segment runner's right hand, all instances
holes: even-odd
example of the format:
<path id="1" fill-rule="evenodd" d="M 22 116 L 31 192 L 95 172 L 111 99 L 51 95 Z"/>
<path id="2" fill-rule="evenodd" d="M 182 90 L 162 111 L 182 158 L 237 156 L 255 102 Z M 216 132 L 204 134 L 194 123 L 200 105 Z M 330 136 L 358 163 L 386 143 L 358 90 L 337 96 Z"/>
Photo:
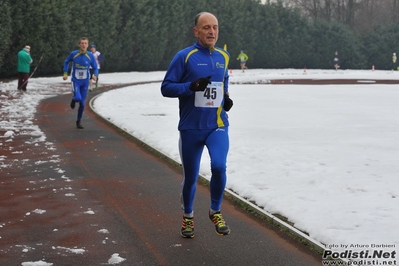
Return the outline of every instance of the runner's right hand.
<path id="1" fill-rule="evenodd" d="M 204 91 L 208 85 L 209 84 L 211 84 L 210 78 L 212 77 L 210 76 L 209 76 L 205 78 L 199 78 L 199 79 L 195 81 L 190 84 L 190 90 L 193 91 Z"/>

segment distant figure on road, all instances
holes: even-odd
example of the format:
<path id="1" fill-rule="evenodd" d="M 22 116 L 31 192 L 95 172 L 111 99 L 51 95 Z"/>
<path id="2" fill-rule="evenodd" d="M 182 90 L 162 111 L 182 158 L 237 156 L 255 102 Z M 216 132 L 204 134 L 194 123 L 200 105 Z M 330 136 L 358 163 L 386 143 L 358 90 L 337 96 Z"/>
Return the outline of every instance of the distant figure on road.
<path id="1" fill-rule="evenodd" d="M 18 85 L 17 89 L 21 91 L 21 90 L 25 92 L 27 87 L 29 76 L 30 71 L 30 67 L 33 61 L 32 56 L 31 58 L 30 51 L 31 47 L 27 45 L 22 49 L 22 50 L 18 52 L 17 59 L 18 59 L 17 63 L 18 79 Z"/>
<path id="2" fill-rule="evenodd" d="M 337 70 L 340 68 L 339 62 L 338 51 L 336 51 L 335 54 L 335 56 L 333 60 L 333 64 L 336 71 Z"/>
<path id="3" fill-rule="evenodd" d="M 73 94 L 70 106 L 74 110 L 76 102 L 79 102 L 79 106 L 77 118 L 76 125 L 79 130 L 84 128 L 81 122 L 82 117 L 88 92 L 90 76 L 90 67 L 94 68 L 93 69 L 93 78 L 94 82 L 97 78 L 98 72 L 97 64 L 95 59 L 92 53 L 87 51 L 89 39 L 85 37 L 81 37 L 79 41 L 79 50 L 75 50 L 71 52 L 64 62 L 63 73 L 63 80 L 68 80 L 68 71 L 70 62 L 72 62 L 71 78 L 72 82 L 72 92 Z"/>
<path id="4" fill-rule="evenodd" d="M 241 50 L 239 56 L 238 54 L 237 60 L 240 60 L 240 64 L 242 72 L 244 72 L 245 69 L 247 69 L 246 65 L 246 61 L 247 61 L 249 57 L 245 54 L 243 50 Z"/>
<path id="5" fill-rule="evenodd" d="M 397 70 L 397 58 L 396 53 L 393 53 L 392 58 L 392 70 Z"/>
<path id="6" fill-rule="evenodd" d="M 98 69 L 98 75 L 95 82 L 95 87 L 93 87 L 93 75 L 94 71 L 92 67 L 90 67 L 90 82 L 89 89 L 91 92 L 94 88 L 97 89 L 98 89 L 98 85 L 100 68 L 100 63 L 104 62 L 103 61 L 103 58 L 101 54 L 97 49 L 95 44 L 92 44 L 91 47 L 91 51 L 96 61 Z"/>

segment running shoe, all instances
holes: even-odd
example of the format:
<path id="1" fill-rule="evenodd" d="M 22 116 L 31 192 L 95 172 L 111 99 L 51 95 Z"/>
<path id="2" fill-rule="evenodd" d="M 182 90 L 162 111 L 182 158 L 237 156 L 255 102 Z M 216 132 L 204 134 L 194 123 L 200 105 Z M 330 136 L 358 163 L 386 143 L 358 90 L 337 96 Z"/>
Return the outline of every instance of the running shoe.
<path id="1" fill-rule="evenodd" d="M 77 120 L 79 121 L 76 121 L 76 125 L 78 129 L 84 129 L 83 124 L 82 126 L 81 121 Z"/>
<path id="2" fill-rule="evenodd" d="M 215 230 L 217 234 L 221 236 L 230 234 L 230 230 L 222 216 L 222 215 L 219 211 L 212 214 L 209 214 L 209 217 L 215 226 Z"/>
<path id="3" fill-rule="evenodd" d="M 75 102 L 72 98 L 72 100 L 70 104 L 71 109 L 74 109 L 75 107 Z"/>
<path id="4" fill-rule="evenodd" d="M 185 217 L 183 216 L 182 226 L 181 231 L 181 236 L 185 238 L 193 238 L 195 234 L 194 233 L 194 219 L 193 217 L 189 218 L 190 217 Z"/>

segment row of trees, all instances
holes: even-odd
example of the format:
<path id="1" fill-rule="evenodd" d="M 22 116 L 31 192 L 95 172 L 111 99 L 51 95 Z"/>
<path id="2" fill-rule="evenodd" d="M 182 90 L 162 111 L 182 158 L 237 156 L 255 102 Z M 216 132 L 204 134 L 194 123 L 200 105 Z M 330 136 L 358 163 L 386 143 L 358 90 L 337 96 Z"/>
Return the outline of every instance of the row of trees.
<path id="1" fill-rule="evenodd" d="M 331 68 L 335 50 L 339 51 L 342 68 L 370 69 L 372 64 L 381 69 L 391 69 L 391 53 L 396 52 L 399 41 L 399 25 L 394 23 L 374 28 L 367 32 L 360 32 L 337 20 L 313 19 L 303 15 L 303 10 L 288 7 L 280 3 L 261 4 L 260 0 L 197 0 L 195 6 L 185 0 L 30 0 L 0 0 L 0 77 L 11 77 L 16 75 L 16 54 L 27 44 L 32 47 L 31 53 L 35 64 L 43 54 L 43 59 L 36 73 L 40 76 L 49 75 L 61 75 L 63 62 L 69 52 L 77 48 L 78 39 L 83 36 L 88 37 L 91 43 L 95 43 L 105 59 L 101 72 L 140 71 L 165 70 L 174 54 L 179 50 L 195 41 L 192 31 L 194 16 L 201 11 L 213 12 L 219 18 L 220 34 L 218 44 L 221 48 L 226 43 L 233 60 L 242 48 L 250 56 L 249 67 L 254 68 Z M 231 68 L 239 68 L 238 61 L 231 60 Z"/>

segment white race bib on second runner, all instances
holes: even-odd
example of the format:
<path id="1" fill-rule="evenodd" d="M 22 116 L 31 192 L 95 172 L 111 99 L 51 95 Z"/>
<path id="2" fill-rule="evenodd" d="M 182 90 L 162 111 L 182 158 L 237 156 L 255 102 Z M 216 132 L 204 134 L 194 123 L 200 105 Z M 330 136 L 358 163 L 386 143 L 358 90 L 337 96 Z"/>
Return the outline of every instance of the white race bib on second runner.
<path id="1" fill-rule="evenodd" d="M 75 69 L 75 78 L 80 80 L 81 79 L 87 79 L 88 75 L 87 72 L 89 71 L 81 69 L 77 69 L 76 71 Z"/>
<path id="2" fill-rule="evenodd" d="M 212 82 L 212 83 L 208 85 L 206 89 L 203 91 L 197 91 L 195 94 L 195 104 L 194 102 L 195 107 L 213 108 L 217 108 L 220 106 L 223 99 L 223 83 L 221 82 Z"/>

